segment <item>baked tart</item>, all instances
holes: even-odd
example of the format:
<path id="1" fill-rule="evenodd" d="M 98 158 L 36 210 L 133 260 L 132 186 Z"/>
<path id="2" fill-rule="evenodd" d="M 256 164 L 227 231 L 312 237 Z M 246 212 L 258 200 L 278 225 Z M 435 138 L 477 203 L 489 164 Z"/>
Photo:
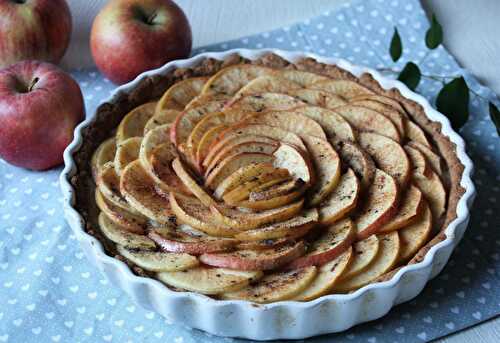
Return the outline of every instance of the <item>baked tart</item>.
<path id="1" fill-rule="evenodd" d="M 328 294 L 350 293 L 369 284 L 389 279 L 400 267 L 421 261 L 431 247 L 446 238 L 444 230 L 457 215 L 457 203 L 464 192 L 460 184 L 464 168 L 457 156 L 455 145 L 441 131 L 441 124 L 431 121 L 419 104 L 402 96 L 397 89 L 385 89 L 368 73 L 358 77 L 339 67 L 304 58 L 292 63 L 274 54 L 268 54 L 252 61 L 235 55 L 223 61 L 205 58 L 193 67 L 172 69 L 163 74 L 146 77 L 133 88 L 100 107 L 94 122 L 83 131 L 83 145 L 74 154 L 77 170 L 71 181 L 75 190 L 75 207 L 84 219 L 86 231 L 101 241 L 109 255 L 126 262 L 136 274 L 157 279 L 173 290 L 201 293 L 214 298 L 267 303 L 286 300 L 309 301 Z"/>

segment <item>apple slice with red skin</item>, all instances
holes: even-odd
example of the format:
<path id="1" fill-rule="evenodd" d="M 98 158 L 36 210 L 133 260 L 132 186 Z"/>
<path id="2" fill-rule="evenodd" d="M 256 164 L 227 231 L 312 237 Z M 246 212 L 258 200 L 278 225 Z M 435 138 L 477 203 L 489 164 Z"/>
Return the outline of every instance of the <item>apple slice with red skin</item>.
<path id="1" fill-rule="evenodd" d="M 260 190 L 251 191 L 249 195 L 249 202 L 255 202 L 263 200 L 268 200 L 291 193 L 299 191 L 304 188 L 305 182 L 301 179 L 293 179 L 291 180 L 287 180 L 281 183 L 270 186 Z"/>
<path id="2" fill-rule="evenodd" d="M 368 188 L 372 182 L 375 172 L 376 167 L 374 162 L 370 155 L 356 143 L 340 141 L 336 145 L 337 152 L 340 156 L 343 164 L 344 163 L 353 170 L 355 174 L 359 177 L 361 186 L 364 189 Z"/>
<path id="3" fill-rule="evenodd" d="M 386 224 L 378 232 L 388 232 L 400 229 L 414 222 L 418 218 L 422 211 L 425 200 L 423 195 L 421 191 L 415 185 L 411 185 L 405 192 L 401 199 L 399 208 L 397 214 Z"/>
<path id="4" fill-rule="evenodd" d="M 291 261 L 300 256 L 305 252 L 305 244 L 301 241 L 294 244 L 285 245 L 271 249 L 263 250 L 242 250 L 224 253 L 208 253 L 202 254 L 199 258 L 201 262 L 212 266 L 238 270 L 243 270 L 247 271 L 252 270 L 268 270 L 275 269 L 286 264 Z"/>
<path id="5" fill-rule="evenodd" d="M 250 200 L 243 200 L 236 203 L 237 206 L 255 211 L 267 210 L 283 206 L 297 200 L 299 198 L 303 195 L 306 189 L 305 184 L 301 179 L 292 179 L 294 180 L 285 181 L 281 184 L 275 185 L 269 189 L 261 192 L 250 192 Z"/>
<path id="6" fill-rule="evenodd" d="M 275 248 L 287 244 L 291 244 L 295 240 L 284 238 L 280 238 L 276 239 L 265 239 L 257 241 L 244 241 L 240 243 L 236 246 L 236 249 L 241 250 L 257 250 Z"/>
<path id="7" fill-rule="evenodd" d="M 396 180 L 391 176 L 380 169 L 376 169 L 373 183 L 367 190 L 365 201 L 359 211 L 355 214 L 354 219 L 357 229 L 357 240 L 363 239 L 377 232 L 396 215 L 398 210 L 399 196 L 399 190 Z"/>
<path id="8" fill-rule="evenodd" d="M 206 253 L 219 252 L 232 250 L 238 243 L 238 241 L 230 238 L 213 237 L 206 235 L 196 235 L 190 234 L 168 227 L 163 227 L 161 228 L 155 228 L 148 233 L 148 237 L 152 240 L 165 251 L 179 253 L 187 253 L 193 255 L 200 255 Z"/>
<path id="9" fill-rule="evenodd" d="M 399 233 L 401 241 L 401 248 L 399 256 L 399 260 L 404 263 L 414 256 L 417 252 L 428 240 L 432 232 L 433 221 L 432 217 L 432 213 L 426 201 L 424 203 L 422 213 L 418 219 L 413 223 L 399 230 Z"/>
<path id="10" fill-rule="evenodd" d="M 296 259 L 289 264 L 286 268 L 293 269 L 301 268 L 313 265 L 320 266 L 331 261 L 339 256 L 343 253 L 350 247 L 354 240 L 356 231 L 353 222 L 348 218 L 337 222 L 323 229 L 321 233 L 309 246 L 306 254 Z"/>
<path id="11" fill-rule="evenodd" d="M 149 166 L 152 169 L 148 170 L 149 174 L 154 180 L 157 192 L 166 197 L 168 197 L 169 192 L 174 192 L 189 195 L 193 194 L 175 172 L 172 167 L 172 161 L 178 157 L 177 151 L 171 142 L 166 142 L 156 147 L 151 154 Z"/>

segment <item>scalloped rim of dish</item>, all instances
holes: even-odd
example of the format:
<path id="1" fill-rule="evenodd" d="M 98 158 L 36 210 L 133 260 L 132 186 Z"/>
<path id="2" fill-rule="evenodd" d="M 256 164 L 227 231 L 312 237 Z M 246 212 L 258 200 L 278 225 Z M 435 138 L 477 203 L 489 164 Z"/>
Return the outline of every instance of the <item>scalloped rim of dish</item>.
<path id="1" fill-rule="evenodd" d="M 389 79 L 372 69 L 354 65 L 344 59 L 325 57 L 312 53 L 271 49 L 234 49 L 223 52 L 212 52 L 202 53 L 187 59 L 172 61 L 159 68 L 142 73 L 132 81 L 117 88 L 110 97 L 101 102 L 113 102 L 119 94 L 123 92 L 128 93 L 145 77 L 166 73 L 174 68 L 178 68 L 195 66 L 205 58 L 211 58 L 223 60 L 234 54 L 253 60 L 269 53 L 273 53 L 293 63 L 302 58 L 312 58 L 321 63 L 336 65 L 358 76 L 364 73 L 370 73 L 383 89 L 397 88 L 403 96 L 422 105 L 426 114 L 429 118 L 442 124 L 442 133 L 450 138 L 452 142 L 456 144 L 456 153 L 464 168 L 460 184 L 465 190 L 457 204 L 457 217 L 445 228 L 446 239 L 431 247 L 421 262 L 415 264 L 403 266 L 392 278 L 386 281 L 368 284 L 352 293 L 325 295 L 309 302 L 285 301 L 257 305 L 263 310 L 277 307 L 292 306 L 302 308 L 311 308 L 327 301 L 351 301 L 374 289 L 394 287 L 407 272 L 426 268 L 433 263 L 435 253 L 451 245 L 456 245 L 460 239 L 455 236 L 456 227 L 468 219 L 470 207 L 475 194 L 475 188 L 471 178 L 473 171 L 473 163 L 466 153 L 464 140 L 452 129 L 449 121 L 445 116 L 434 109 L 424 97 L 413 92 L 400 81 Z M 154 287 L 162 287 L 170 296 L 182 298 L 186 297 L 207 302 L 211 305 L 220 306 L 231 304 L 250 304 L 250 302 L 241 300 L 217 300 L 204 295 L 192 292 L 176 292 L 169 289 L 157 279 L 136 276 L 126 264 L 106 254 L 102 245 L 99 241 L 84 230 L 84 220 L 73 206 L 74 196 L 74 190 L 69 181 L 74 174 L 76 167 L 72 156 L 80 147 L 83 142 L 82 135 L 82 130 L 91 124 L 95 118 L 95 114 L 79 124 L 75 129 L 73 142 L 66 148 L 64 155 L 65 167 L 60 176 L 60 183 L 64 199 L 64 209 L 67 222 L 76 222 L 78 225 L 71 225 L 78 239 L 90 241 L 93 248 L 96 259 L 104 263 L 112 265 L 132 282 L 147 283 Z M 74 230 L 75 226 L 80 230 Z"/>

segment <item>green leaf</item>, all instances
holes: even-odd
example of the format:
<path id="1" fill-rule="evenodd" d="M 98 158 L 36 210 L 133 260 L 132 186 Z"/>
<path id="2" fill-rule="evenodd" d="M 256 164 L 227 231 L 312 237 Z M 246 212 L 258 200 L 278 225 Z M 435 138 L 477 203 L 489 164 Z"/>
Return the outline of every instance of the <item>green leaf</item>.
<path id="1" fill-rule="evenodd" d="M 431 25 L 427 32 L 426 33 L 425 39 L 426 45 L 429 49 L 434 49 L 436 48 L 442 43 L 443 39 L 443 32 L 442 27 L 438 21 L 434 14 L 433 13 L 431 21 Z"/>
<path id="2" fill-rule="evenodd" d="M 391 41 L 390 48 L 390 53 L 391 57 L 394 62 L 398 61 L 402 54 L 402 45 L 400 36 L 396 27 L 394 27 L 394 33 Z"/>
<path id="3" fill-rule="evenodd" d="M 463 77 L 458 77 L 443 86 L 436 99 L 436 106 L 439 111 L 448 117 L 454 129 L 457 130 L 461 128 L 467 121 L 469 116 L 469 89 Z"/>
<path id="4" fill-rule="evenodd" d="M 404 83 L 409 89 L 414 90 L 416 89 L 421 79 L 421 73 L 418 67 L 415 63 L 411 62 L 408 62 L 405 66 L 401 72 L 398 77 L 398 80 Z"/>
<path id="5" fill-rule="evenodd" d="M 489 108 L 490 116 L 492 121 L 496 127 L 497 131 L 497 133 L 500 137 L 500 110 L 491 102 L 489 102 Z"/>

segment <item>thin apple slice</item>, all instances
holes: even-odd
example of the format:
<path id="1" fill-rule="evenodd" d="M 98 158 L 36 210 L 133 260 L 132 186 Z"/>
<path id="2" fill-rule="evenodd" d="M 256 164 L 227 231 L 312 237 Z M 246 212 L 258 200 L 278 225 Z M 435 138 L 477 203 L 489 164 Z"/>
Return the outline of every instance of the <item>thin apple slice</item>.
<path id="1" fill-rule="evenodd" d="M 293 176 L 304 181 L 307 186 L 314 184 L 316 177 L 312 163 L 307 155 L 302 151 L 296 147 L 282 142 L 280 146 L 273 154 L 275 158 L 273 163 L 276 168 L 280 168 L 287 169 L 290 173 Z"/>
<path id="2" fill-rule="evenodd" d="M 142 137 L 133 137 L 123 141 L 117 145 L 116 152 L 114 159 L 114 167 L 117 175 L 120 175 L 122 170 L 130 163 L 135 160 L 139 158 L 139 152 L 142 140 Z"/>
<path id="3" fill-rule="evenodd" d="M 145 104 L 144 104 L 137 107 L 127 114 L 121 121 L 117 129 L 116 138 L 118 144 L 125 140 L 132 137 L 142 137 L 144 132 L 144 128 L 147 122 L 154 114 L 156 102 L 150 102 Z"/>
<path id="4" fill-rule="evenodd" d="M 155 189 L 155 185 L 153 180 L 142 166 L 140 160 L 136 160 L 128 165 L 123 171 L 120 181 L 120 190 L 127 201 L 132 206 L 139 212 L 150 219 L 160 223 L 167 223 L 170 221 L 173 214 L 171 211 L 169 201 L 157 193 Z"/>
<path id="5" fill-rule="evenodd" d="M 168 227 L 162 227 L 160 228 L 155 228 L 148 233 L 148 237 L 161 247 L 161 249 L 167 252 L 180 253 L 187 253 L 193 255 L 199 255 L 211 252 L 219 252 L 231 250 L 238 244 L 238 241 L 228 238 L 214 237 L 203 234 L 188 233 Z"/>
<path id="6" fill-rule="evenodd" d="M 226 103 L 230 100 L 232 96 L 228 95 L 220 94 L 200 94 L 191 100 L 186 106 L 184 110 L 188 110 L 202 106 L 210 102 L 217 101 L 221 101 L 225 104 Z"/>
<path id="7" fill-rule="evenodd" d="M 400 206 L 397 213 L 391 220 L 378 231 L 383 233 L 398 230 L 414 222 L 420 215 L 422 211 L 425 200 L 423 194 L 416 186 L 411 185 L 405 192 L 400 202 Z"/>
<path id="8" fill-rule="evenodd" d="M 358 289 L 368 284 L 392 269 L 398 261 L 399 254 L 401 247 L 399 236 L 397 231 L 390 233 L 379 235 L 379 240 L 380 244 L 379 251 L 376 257 L 365 270 L 356 275 L 341 281 L 334 287 L 334 291 L 344 293 Z"/>
<path id="9" fill-rule="evenodd" d="M 211 170 L 221 161 L 225 158 L 237 152 L 260 152 L 268 154 L 272 154 L 277 148 L 279 144 L 277 141 L 267 137 L 254 135 L 250 135 L 246 136 L 239 136 L 232 140 L 227 142 L 226 146 L 219 151 L 213 158 L 212 161 L 205 166 L 207 173 Z M 252 137 L 254 139 L 249 139 Z M 257 147 L 252 147 L 255 145 Z"/>
<path id="10" fill-rule="evenodd" d="M 130 248 L 143 249 L 150 250 L 156 248 L 154 241 L 143 235 L 130 232 L 117 225 L 110 220 L 102 211 L 98 218 L 98 222 L 100 229 L 104 236 L 114 243 Z"/>
<path id="11" fill-rule="evenodd" d="M 302 86 L 294 82 L 285 78 L 275 75 L 264 75 L 256 78 L 251 81 L 239 90 L 235 95 L 232 101 L 234 100 L 248 95 L 264 93 L 277 93 L 288 94 L 288 91 L 292 89 L 298 89 Z"/>
<path id="12" fill-rule="evenodd" d="M 291 112 L 304 115 L 318 123 L 323 129 L 327 137 L 337 140 L 348 141 L 355 141 L 357 136 L 356 132 L 350 124 L 341 116 L 335 112 L 324 108 L 313 106 L 302 106 L 285 112 Z"/>
<path id="13" fill-rule="evenodd" d="M 241 152 L 243 153 L 236 153 L 226 157 L 206 176 L 205 184 L 207 188 L 215 189 L 227 178 L 238 170 L 243 167 L 260 163 L 272 163 L 274 159 L 273 155 L 261 153 Z"/>
<path id="14" fill-rule="evenodd" d="M 423 130 L 416 124 L 410 120 L 409 119 L 406 123 L 406 138 L 410 141 L 414 141 L 430 148 L 431 148 L 431 145 L 426 136 Z"/>
<path id="15" fill-rule="evenodd" d="M 196 162 L 197 167 L 200 173 L 204 172 L 203 171 L 203 162 L 205 158 L 210 152 L 213 146 L 217 140 L 220 135 L 227 129 L 227 125 L 217 125 L 207 130 L 203 136 L 198 144 L 198 146 L 191 151 Z"/>
<path id="16" fill-rule="evenodd" d="M 357 229 L 357 239 L 361 240 L 375 233 L 395 216 L 398 210 L 399 190 L 396 180 L 391 176 L 380 169 L 376 169 L 374 179 L 372 185 L 368 188 L 364 203 L 354 217 Z"/>
<path id="17" fill-rule="evenodd" d="M 270 187 L 276 184 L 281 183 L 290 179 L 290 175 L 287 169 L 275 169 L 271 164 L 260 164 L 246 167 L 240 172 L 238 171 L 229 177 L 216 189 L 215 194 L 222 194 L 222 198 L 227 205 L 236 206 L 239 202 L 248 198 L 252 190 L 259 191 L 263 186 Z M 252 169 L 247 172 L 248 168 Z"/>
<path id="18" fill-rule="evenodd" d="M 198 152 L 202 141 L 206 141 L 209 137 L 205 137 L 210 130 L 215 127 L 225 127 L 240 121 L 250 114 L 246 112 L 237 110 L 225 110 L 227 111 L 211 113 L 204 116 L 194 127 L 192 131 L 191 131 L 187 140 L 187 146 L 198 158 Z M 211 134 L 212 142 L 218 135 Z M 206 145 L 207 141 L 203 144 Z M 222 128 L 219 132 L 222 132 Z M 205 149 L 202 146 L 201 149 Z"/>
<path id="19" fill-rule="evenodd" d="M 237 300 L 244 300 L 256 303 L 269 303 L 291 299 L 305 289 L 314 279 L 317 273 L 316 267 L 312 266 L 304 269 L 290 271 L 276 272 L 265 276 L 256 283 L 247 286 L 239 291 L 224 293 L 220 295 L 222 299 Z"/>
<path id="20" fill-rule="evenodd" d="M 220 100 L 214 100 L 198 107 L 191 108 L 180 113 L 173 124 L 170 133 L 170 138 L 172 142 L 180 149 L 185 146 L 189 136 L 195 126 L 201 119 L 205 115 L 209 113 L 216 112 L 222 110 L 224 105 L 224 101 Z"/>
<path id="21" fill-rule="evenodd" d="M 249 116 L 246 120 L 246 122 L 250 123 L 267 125 L 281 128 L 287 131 L 292 132 L 302 137 L 307 135 L 326 139 L 326 135 L 322 127 L 314 120 L 305 115 L 291 111 L 275 111 L 271 112 L 267 112 Z"/>
<path id="22" fill-rule="evenodd" d="M 236 249 L 241 250 L 258 250 L 274 248 L 288 244 L 292 242 L 294 240 L 290 239 L 283 238 L 279 238 L 277 239 L 268 239 L 256 241 L 245 241 L 241 242 L 237 245 Z"/>
<path id="23" fill-rule="evenodd" d="M 430 164 L 423 154 L 417 149 L 409 145 L 405 145 L 404 148 L 411 162 L 412 168 L 412 173 L 415 174 L 424 176 L 429 178 L 434 173 Z"/>
<path id="24" fill-rule="evenodd" d="M 243 200 L 236 203 L 236 206 L 257 211 L 267 210 L 286 205 L 296 200 L 303 195 L 306 188 L 304 182 L 300 179 L 286 180 L 283 183 L 274 185 L 264 191 L 254 192 L 250 192 L 249 196 L 249 200 Z"/>
<path id="25" fill-rule="evenodd" d="M 433 170 L 429 177 L 425 177 L 418 174 L 413 173 L 413 181 L 415 184 L 421 191 L 428 202 L 431 210 L 434 223 L 435 227 L 440 223 L 441 217 L 445 214 L 446 210 L 447 193 L 441 180 L 437 173 L 436 174 Z"/>
<path id="26" fill-rule="evenodd" d="M 410 225 L 399 230 L 399 233 L 401 241 L 401 250 L 399 256 L 399 258 L 402 263 L 406 262 L 415 255 L 420 248 L 427 242 L 431 234 L 433 225 L 432 214 L 428 205 L 424 203 L 422 214 L 418 220 Z"/>
<path id="27" fill-rule="evenodd" d="M 271 155 L 275 152 L 280 145 L 276 142 L 272 143 L 268 143 L 264 142 L 255 141 L 253 142 L 247 142 L 236 145 L 227 146 L 225 149 L 221 150 L 220 156 L 215 157 L 212 163 L 207 166 L 205 174 L 207 176 L 221 163 L 227 158 L 232 155 L 240 154 L 245 153 L 258 153 L 262 154 Z"/>
<path id="28" fill-rule="evenodd" d="M 168 141 L 157 146 L 152 152 L 150 158 L 149 168 L 145 168 L 154 181 L 156 191 L 166 198 L 170 192 L 174 192 L 189 195 L 193 194 L 187 187 L 175 172 L 172 167 L 172 163 L 178 156 L 177 151 L 171 142 Z"/>
<path id="29" fill-rule="evenodd" d="M 235 238 L 242 241 L 259 241 L 271 239 L 279 239 L 283 238 L 288 239 L 296 239 L 303 236 L 313 228 L 317 224 L 319 216 L 318 211 L 314 208 L 307 210 L 303 213 L 285 221 L 282 221 L 252 230 L 242 232 L 236 235 Z"/>
<path id="30" fill-rule="evenodd" d="M 245 287 L 252 281 L 262 277 L 262 271 L 247 272 L 237 271 L 220 268 L 211 268 L 200 266 L 183 271 L 167 272 L 162 272 L 157 274 L 157 278 L 168 285 L 178 288 L 203 294 L 214 295 L 226 292 L 236 291 Z"/>
<path id="31" fill-rule="evenodd" d="M 235 99 L 227 104 L 225 108 L 238 109 L 242 111 L 253 112 L 258 112 L 286 110 L 305 105 L 307 104 L 297 98 L 285 94 L 275 93 L 262 93 L 258 94 L 254 94 L 245 96 Z"/>
<path id="32" fill-rule="evenodd" d="M 120 245 L 117 245 L 117 249 L 118 253 L 136 265 L 146 270 L 156 272 L 168 272 L 185 270 L 196 267 L 199 263 L 196 257 L 190 255 L 185 253 L 171 253 L 152 251 L 137 250 L 124 247 Z"/>
<path id="33" fill-rule="evenodd" d="M 91 171 L 95 182 L 97 180 L 97 176 L 100 172 L 103 166 L 107 163 L 114 160 L 116 152 L 116 141 L 115 137 L 111 137 L 103 142 L 99 146 L 94 153 L 91 160 Z"/>
<path id="34" fill-rule="evenodd" d="M 139 158 L 144 168 L 148 171 L 152 169 L 151 164 L 151 156 L 155 148 L 162 144 L 169 142 L 169 137 L 171 125 L 170 124 L 166 124 L 157 127 L 149 131 L 144 137 L 141 143 L 139 154 Z"/>
<path id="35" fill-rule="evenodd" d="M 366 151 L 354 143 L 348 142 L 343 142 L 341 141 L 336 144 L 337 151 L 341 157 L 341 161 L 350 167 L 359 178 L 360 179 L 361 187 L 364 189 L 368 188 L 374 178 L 376 166 L 371 157 Z"/>
<path id="36" fill-rule="evenodd" d="M 405 187 L 405 186 L 409 180 L 411 172 L 411 166 L 410 161 L 405 151 L 400 144 L 384 136 L 370 132 L 361 132 L 359 135 L 359 145 L 370 154 L 379 168 L 395 178 L 401 188 Z"/>
<path id="37" fill-rule="evenodd" d="M 388 118 L 376 111 L 367 108 L 351 105 L 339 107 L 334 110 L 353 126 L 359 130 L 364 131 L 375 132 L 392 139 L 397 142 L 401 142 L 401 137 L 395 125 Z"/>
<path id="38" fill-rule="evenodd" d="M 353 259 L 349 266 L 349 268 L 341 275 L 341 279 L 347 279 L 356 275 L 357 275 L 366 269 L 378 255 L 380 244 L 379 238 L 375 235 L 372 235 L 367 238 L 363 240 L 355 242 L 352 246 L 353 248 Z"/>
<path id="39" fill-rule="evenodd" d="M 198 184 L 187 166 L 182 162 L 180 158 L 176 158 L 172 163 L 172 167 L 176 174 L 181 179 L 184 184 L 205 206 L 209 206 L 216 203 L 215 201 L 202 186 Z"/>
<path id="40" fill-rule="evenodd" d="M 293 217 L 301 211 L 303 206 L 303 199 L 299 200 L 299 201 L 277 208 L 259 212 L 257 213 L 249 213 L 240 211 L 226 207 L 213 205 L 210 208 L 215 220 L 221 224 L 231 227 L 237 230 L 250 230 L 270 223 L 284 221 Z"/>
<path id="41" fill-rule="evenodd" d="M 172 210 L 177 217 L 177 220 L 181 223 L 189 225 L 194 228 L 212 236 L 219 237 L 231 237 L 240 232 L 233 229 L 219 224 L 213 220 L 210 209 L 201 203 L 198 199 L 185 197 L 174 193 L 170 193 L 169 199 Z"/>
<path id="42" fill-rule="evenodd" d="M 442 177 L 443 172 L 442 161 L 441 157 L 437 154 L 430 148 L 429 147 L 422 144 L 414 141 L 409 141 L 408 145 L 420 151 L 425 157 L 429 162 L 432 168 L 439 176 L 440 177 Z"/>
<path id="43" fill-rule="evenodd" d="M 265 125 L 243 123 L 231 126 L 221 133 L 219 139 L 210 150 L 209 154 L 206 157 L 203 162 L 203 166 L 208 166 L 218 153 L 230 142 L 237 139 L 248 136 L 262 136 L 281 142 L 291 144 L 305 151 L 306 149 L 301 139 L 298 135 L 276 127 Z"/>
<path id="44" fill-rule="evenodd" d="M 240 89 L 246 85 L 252 80 L 260 76 L 274 74 L 272 69 L 260 66 L 245 64 L 236 65 L 224 68 L 210 78 L 206 83 L 202 91 L 203 95 L 211 94 L 216 95 L 220 94 L 227 95 L 235 95 Z"/>
<path id="45" fill-rule="evenodd" d="M 349 100 L 357 97 L 374 94 L 374 92 L 356 82 L 348 80 L 329 80 L 317 82 L 309 86 L 309 88 L 314 89 L 322 90 L 340 96 L 345 99 Z"/>
<path id="46" fill-rule="evenodd" d="M 208 79 L 208 77 L 198 77 L 194 78 L 189 78 L 178 82 L 171 86 L 167 90 L 160 99 L 155 110 L 157 114 L 165 110 L 177 110 L 182 111 L 189 102 L 195 97 L 200 94 L 204 86 Z"/>
<path id="47" fill-rule="evenodd" d="M 254 270 L 259 271 L 275 269 L 286 264 L 291 261 L 300 256 L 304 253 L 305 249 L 304 243 L 301 241 L 296 243 L 265 250 L 242 250 L 224 253 L 207 253 L 200 256 L 199 258 L 201 262 L 212 266 L 238 270 L 250 271 Z"/>
<path id="48" fill-rule="evenodd" d="M 407 117 L 406 112 L 402 105 L 396 100 L 392 98 L 385 96 L 377 94 L 373 94 L 369 95 L 362 95 L 358 97 L 350 99 L 350 101 L 365 100 L 374 100 L 383 104 L 390 106 L 402 114 L 406 117 Z"/>
<path id="49" fill-rule="evenodd" d="M 291 177 L 287 169 L 277 169 L 270 163 L 256 163 L 254 164 L 250 164 L 240 168 L 234 172 L 220 183 L 213 193 L 216 198 L 221 198 L 227 193 L 239 187 L 242 191 L 246 190 L 250 191 L 252 187 L 257 186 L 265 182 L 267 182 L 273 179 L 282 179 Z M 244 184 L 251 181 L 255 181 L 257 183 Z M 271 173 L 275 172 L 275 174 Z"/>
<path id="50" fill-rule="evenodd" d="M 322 107 L 326 109 L 333 109 L 340 106 L 346 105 L 348 103 L 343 98 L 337 95 L 323 91 L 314 89 L 305 89 L 294 89 L 287 92 L 287 94 L 293 96 L 310 105 Z"/>
<path id="51" fill-rule="evenodd" d="M 351 168 L 346 173 L 341 176 L 338 185 L 334 190 L 318 207 L 320 218 L 320 223 L 325 224 L 329 224 L 333 223 L 344 216 L 355 208 L 357 203 L 360 191 L 360 185 L 358 180 Z"/>
<path id="52" fill-rule="evenodd" d="M 96 188 L 95 195 L 96 203 L 99 209 L 107 215 L 107 217 L 117 225 L 130 232 L 138 234 L 144 234 L 144 230 L 147 224 L 147 219 L 144 217 L 127 211 L 120 207 L 116 206 L 107 200 L 103 197 L 101 192 Z"/>
<path id="53" fill-rule="evenodd" d="M 339 256 L 318 268 L 317 274 L 313 281 L 301 292 L 294 296 L 292 300 L 301 301 L 308 301 L 316 299 L 321 296 L 328 294 L 348 268 L 353 258 L 353 251 L 352 247 L 348 247 L 348 249 Z"/>
<path id="54" fill-rule="evenodd" d="M 316 239 L 309 244 L 306 254 L 292 261 L 286 268 L 297 269 L 313 265 L 320 266 L 326 264 L 339 256 L 347 250 L 351 245 L 355 237 L 356 230 L 352 221 L 348 217 L 324 228 Z"/>
<path id="55" fill-rule="evenodd" d="M 367 99 L 361 100 L 355 100 L 350 102 L 351 104 L 371 109 L 378 112 L 383 115 L 390 119 L 396 127 L 401 137 L 405 137 L 406 125 L 406 119 L 403 114 L 396 110 L 391 106 L 382 103 L 375 100 Z"/>
<path id="56" fill-rule="evenodd" d="M 332 80 L 328 77 L 324 76 L 314 73 L 300 70 L 292 69 L 283 69 L 276 72 L 281 77 L 291 81 L 301 86 L 306 88 L 310 86 L 315 83 L 323 81 L 327 81 Z"/>
<path id="57" fill-rule="evenodd" d="M 175 121 L 177 117 L 181 112 L 182 111 L 174 110 L 164 110 L 157 113 L 150 118 L 146 124 L 144 128 L 144 136 L 150 131 L 154 129 L 159 126 L 161 126 L 167 124 L 171 124 Z"/>
<path id="58" fill-rule="evenodd" d="M 129 204 L 120 191 L 120 177 L 116 173 L 113 162 L 108 162 L 102 167 L 100 172 L 97 177 L 96 183 L 98 188 L 106 200 L 107 200 L 112 204 L 129 212 L 136 214 L 140 213 L 136 210 Z"/>
<path id="59" fill-rule="evenodd" d="M 319 204 L 330 195 L 337 185 L 340 179 L 341 171 L 341 166 L 340 159 L 337 153 L 329 142 L 323 139 L 311 136 L 301 136 L 306 146 L 312 161 L 317 178 L 315 182 L 308 191 L 308 204 L 311 206 L 315 206 Z"/>

